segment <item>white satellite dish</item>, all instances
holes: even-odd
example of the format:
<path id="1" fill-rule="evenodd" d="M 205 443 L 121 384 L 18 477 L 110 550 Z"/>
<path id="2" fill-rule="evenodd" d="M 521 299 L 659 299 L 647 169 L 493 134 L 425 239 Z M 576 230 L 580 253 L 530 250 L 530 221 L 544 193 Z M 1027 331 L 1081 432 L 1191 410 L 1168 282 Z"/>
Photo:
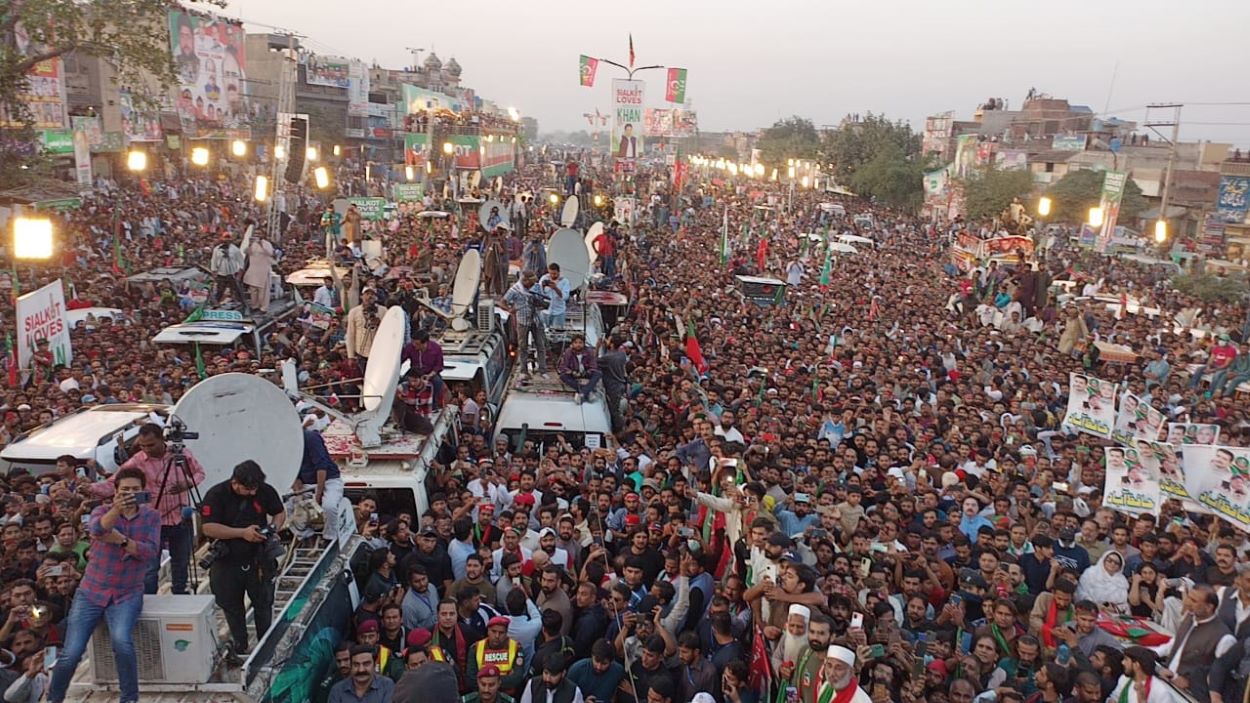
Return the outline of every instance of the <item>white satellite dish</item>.
<path id="1" fill-rule="evenodd" d="M 574 196 L 569 196 L 566 200 L 562 210 L 561 218 L 560 220 L 563 227 L 572 227 L 576 220 L 579 210 L 579 199 Z"/>
<path id="2" fill-rule="evenodd" d="M 205 479 L 201 486 L 202 492 L 230 478 L 236 465 L 248 459 L 256 461 L 266 474 L 266 481 L 281 493 L 293 484 L 297 476 L 303 453 L 302 425 L 296 409 L 282 389 L 259 376 L 240 373 L 227 373 L 205 379 L 186 392 L 170 413 L 184 424 L 188 432 L 198 433 L 198 438 L 186 440 L 186 447 L 204 467 Z"/>
<path id="3" fill-rule="evenodd" d="M 452 292 L 451 315 L 451 325 L 454 331 L 466 331 L 471 325 L 465 317 L 478 291 L 481 277 L 481 257 L 479 252 L 473 248 L 465 252 L 457 270 Z"/>
<path id="4" fill-rule="evenodd" d="M 592 264 L 597 260 L 598 256 L 594 246 L 594 242 L 604 230 L 604 225 L 600 220 L 592 224 L 589 228 L 584 239 L 590 263 Z"/>
<path id="5" fill-rule="evenodd" d="M 508 212 L 506 207 L 502 202 L 492 199 L 483 203 L 479 209 L 479 221 L 483 229 L 489 232 L 493 232 L 498 225 L 507 223 Z M 495 224 L 490 224 L 493 218 Z"/>
<path id="6" fill-rule="evenodd" d="M 380 429 L 389 418 L 400 376 L 400 360 L 404 344 L 405 324 L 405 312 L 400 306 L 392 306 L 384 315 L 375 335 L 362 383 L 362 403 L 364 410 L 353 417 L 357 437 L 364 448 L 375 447 L 381 444 Z"/>
<path id="7" fill-rule="evenodd" d="M 547 262 L 559 264 L 562 276 L 568 279 L 572 290 L 580 289 L 588 281 L 591 268 L 583 235 L 576 230 L 563 227 L 554 233 L 548 243 L 547 254 Z"/>

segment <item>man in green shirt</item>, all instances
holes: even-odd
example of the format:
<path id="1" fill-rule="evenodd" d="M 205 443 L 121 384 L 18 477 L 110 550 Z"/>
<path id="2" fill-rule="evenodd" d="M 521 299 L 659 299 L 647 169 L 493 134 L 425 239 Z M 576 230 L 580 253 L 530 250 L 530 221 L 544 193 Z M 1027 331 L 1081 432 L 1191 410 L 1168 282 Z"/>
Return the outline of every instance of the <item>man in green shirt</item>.
<path id="1" fill-rule="evenodd" d="M 494 664 L 485 664 L 478 672 L 476 678 L 478 692 L 464 695 L 461 699 L 461 703 L 514 703 L 514 699 L 500 690 L 502 678 L 499 670 Z"/>

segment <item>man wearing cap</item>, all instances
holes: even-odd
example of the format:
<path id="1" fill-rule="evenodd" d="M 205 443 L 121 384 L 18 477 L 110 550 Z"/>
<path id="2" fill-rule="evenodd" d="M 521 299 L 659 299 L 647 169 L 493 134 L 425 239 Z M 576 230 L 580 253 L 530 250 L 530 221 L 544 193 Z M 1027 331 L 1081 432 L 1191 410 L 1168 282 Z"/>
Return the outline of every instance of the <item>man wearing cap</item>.
<path id="1" fill-rule="evenodd" d="M 488 665 L 492 665 L 498 669 L 501 679 L 500 688 L 504 692 L 514 697 L 524 682 L 527 669 L 525 665 L 525 655 L 518 643 L 508 636 L 509 618 L 502 616 L 494 616 L 487 622 L 486 637 L 471 646 L 469 652 L 466 673 L 467 680 L 475 680 L 479 671 Z"/>
<path id="2" fill-rule="evenodd" d="M 222 232 L 220 244 L 214 248 L 210 261 L 210 271 L 214 277 L 215 283 L 212 300 L 214 306 L 220 303 L 223 293 L 227 287 L 231 289 L 239 305 L 247 309 L 248 300 L 243 291 L 239 276 L 244 267 L 244 255 L 238 246 L 234 244 L 232 235 L 228 232 Z"/>
<path id="3" fill-rule="evenodd" d="M 402 662 L 389 647 L 380 644 L 380 625 L 378 620 L 369 619 L 361 623 L 357 630 L 357 639 L 359 645 L 372 647 L 374 655 L 375 671 L 394 680 L 398 679 L 403 673 Z"/>
<path id="4" fill-rule="evenodd" d="M 409 651 L 418 650 L 424 652 L 428 661 L 448 663 L 449 659 L 445 651 L 439 646 L 433 643 L 433 636 L 430 630 L 423 628 L 417 628 L 409 631 L 405 641 L 406 648 L 405 653 L 405 660 Z"/>
<path id="5" fill-rule="evenodd" d="M 501 547 L 492 551 L 492 558 L 493 568 L 491 576 L 492 580 L 498 582 L 503 575 L 504 561 L 505 556 L 512 555 L 519 560 L 523 568 L 532 561 L 532 552 L 520 545 L 521 535 L 515 527 L 505 527 L 503 531 Z M 499 593 L 500 598 L 505 597 L 507 593 Z"/>
<path id="6" fill-rule="evenodd" d="M 552 563 L 567 571 L 572 571 L 573 563 L 568 552 L 558 546 L 558 536 L 556 531 L 553 527 L 547 526 L 538 531 L 538 546 L 549 556 Z"/>
<path id="7" fill-rule="evenodd" d="M 810 607 L 795 603 L 789 606 L 784 627 L 780 639 L 774 646 L 772 658 L 774 669 L 781 670 L 784 664 L 788 663 L 792 664 L 802 656 L 803 651 L 808 648 L 808 635 L 807 631 L 811 613 Z"/>
<path id="8" fill-rule="evenodd" d="M 501 691 L 501 673 L 498 667 L 492 664 L 488 664 L 480 669 L 476 675 L 477 691 L 461 696 L 461 703 L 513 703 L 515 699 L 511 696 Z"/>
<path id="9" fill-rule="evenodd" d="M 816 692 L 814 703 L 872 703 L 871 697 L 859 687 L 854 671 L 855 663 L 855 654 L 850 649 L 837 645 L 831 645 L 827 651 L 825 661 L 818 684 L 815 688 Z"/>
<path id="10" fill-rule="evenodd" d="M 416 549 L 402 559 L 401 564 L 401 571 L 405 571 L 413 564 L 420 564 L 425 567 L 429 579 L 437 588 L 440 594 L 447 594 L 453 581 L 453 575 L 450 558 L 444 548 L 438 543 L 438 534 L 431 523 L 427 522 L 418 533 L 416 541 Z"/>

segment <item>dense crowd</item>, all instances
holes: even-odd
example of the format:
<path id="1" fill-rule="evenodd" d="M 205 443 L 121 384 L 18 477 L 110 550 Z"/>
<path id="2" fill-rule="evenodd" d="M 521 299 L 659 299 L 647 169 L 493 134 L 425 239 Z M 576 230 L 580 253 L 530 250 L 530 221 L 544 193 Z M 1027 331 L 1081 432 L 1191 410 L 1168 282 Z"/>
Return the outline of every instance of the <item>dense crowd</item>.
<path id="1" fill-rule="evenodd" d="M 781 191 L 693 186 L 644 199 L 637 228 L 613 230 L 617 275 L 609 279 L 632 303 L 597 354 L 600 365 L 627 363 L 626 404 L 611 448 L 496 443 L 489 427 L 469 422 L 452 461 L 432 472 L 426 515 L 381 515 L 370 496 L 356 504 L 358 526 L 370 547 L 361 601 L 317 693 L 322 700 L 533 700 L 777 702 L 1160 701 L 1184 692 L 1200 701 L 1240 701 L 1250 669 L 1250 542 L 1230 524 L 1169 501 L 1159 515 L 1129 516 L 1103 506 L 1103 440 L 1062 428 L 1069 371 L 1110 379 L 1174 421 L 1217 424 L 1222 445 L 1250 445 L 1250 424 L 1234 383 L 1250 361 L 1239 327 L 1246 309 L 1230 303 L 1204 315 L 1217 332 L 1200 338 L 1170 325 L 1170 316 L 1200 304 L 1173 290 L 1166 276 L 1051 239 L 1025 267 L 982 266 L 965 273 L 947 264 L 951 234 L 980 225 L 935 226 L 858 201 L 844 200 L 845 217 L 821 209 L 822 195 L 799 190 L 786 212 Z M 201 376 L 192 350 L 153 346 L 151 336 L 197 307 L 189 287 L 126 283 L 126 271 L 207 263 L 223 235 L 236 242 L 260 214 L 239 182 L 184 179 L 110 189 L 66 217 L 63 256 L 54 266 L 19 271 L 22 290 L 61 277 L 71 306 L 104 305 L 126 311 L 119 321 L 89 320 L 73 332 L 75 360 L 68 368 L 37 364 L 4 392 L 5 440 L 87 405 L 128 401 L 173 402 Z M 323 291 L 330 306 L 351 307 L 358 300 L 405 307 L 416 330 L 437 327 L 413 289 L 444 296 L 463 248 L 500 246 L 521 268 L 542 274 L 540 258 L 525 256 L 554 228 L 541 200 L 532 202 L 524 235 L 484 235 L 458 217 L 422 218 L 414 207 L 387 221 L 338 220 L 308 194 L 288 200 L 289 225 L 276 246 L 280 274 L 324 253 L 326 228 L 346 242 L 334 257 L 353 271 L 349 284 Z M 5 670 L 13 696 L 34 695 L 43 646 L 59 642 L 64 614 L 90 553 L 80 517 L 105 501 L 86 489 L 96 470 L 67 459 L 51 475 L 6 477 L 2 524 Z M 204 358 L 204 374 L 275 367 L 279 358 L 297 358 L 302 385 L 323 385 L 327 400 L 358 374 L 345 319 L 321 329 L 296 319 L 276 326 L 262 354 Z M 1085 301 L 1062 305 L 1051 283 L 1060 280 L 1103 295 L 1128 294 L 1165 312 L 1156 320 Z M 780 305 L 744 301 L 732 274 L 772 275 L 789 283 Z M 869 237 L 876 244 L 829 259 L 800 233 L 823 231 Z M 350 244 L 371 237 L 386 243 L 385 268 L 361 261 Z M 1126 345 L 1138 356 L 1127 364 L 1100 359 L 1095 339 Z M 554 185 L 527 171 L 504 194 Z M 1202 378 L 1224 371 L 1212 388 Z"/>

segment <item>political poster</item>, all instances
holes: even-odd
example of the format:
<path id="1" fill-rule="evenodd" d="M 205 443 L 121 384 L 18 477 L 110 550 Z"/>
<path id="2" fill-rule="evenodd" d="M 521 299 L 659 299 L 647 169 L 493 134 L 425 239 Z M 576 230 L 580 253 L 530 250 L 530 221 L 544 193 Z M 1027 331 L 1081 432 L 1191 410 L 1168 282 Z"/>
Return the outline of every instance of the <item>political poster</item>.
<path id="1" fill-rule="evenodd" d="M 1220 180 L 1215 217 L 1219 222 L 1231 224 L 1241 224 L 1245 222 L 1250 208 L 1250 177 L 1223 175 Z"/>
<path id="2" fill-rule="evenodd" d="M 337 313 L 333 309 L 311 302 L 305 304 L 298 321 L 305 325 L 323 330 L 328 329 L 330 323 L 338 317 Z"/>
<path id="3" fill-rule="evenodd" d="M 25 369 L 29 367 L 41 341 L 49 341 L 50 364 L 69 364 L 72 360 L 72 349 L 67 321 L 63 287 L 61 280 L 57 280 L 18 298 L 16 305 L 18 356 L 19 368 Z"/>
<path id="4" fill-rule="evenodd" d="M 1098 234 L 1096 249 L 1099 253 L 1105 253 L 1115 232 L 1121 200 L 1127 183 L 1127 173 L 1123 171 L 1108 170 L 1104 172 L 1104 178 L 1100 203 L 1100 207 L 1103 217 L 1101 228 Z"/>
<path id="5" fill-rule="evenodd" d="M 168 13 L 171 48 L 178 77 L 175 104 L 187 136 L 208 136 L 228 128 L 240 127 L 246 123 L 248 112 L 245 96 L 246 67 L 244 29 L 240 22 L 211 15 L 175 9 Z"/>
<path id="6" fill-rule="evenodd" d="M 350 88 L 350 63 L 348 59 L 338 57 L 322 56 L 310 52 L 301 56 L 301 62 L 305 67 L 305 80 L 308 85 L 313 85 L 344 89 Z"/>
<path id="7" fill-rule="evenodd" d="M 89 137 L 86 130 L 76 128 L 72 131 L 73 153 L 74 151 L 76 180 L 79 187 L 79 192 L 88 193 L 92 190 L 93 184 L 92 168 Z"/>
<path id="8" fill-rule="evenodd" d="M 1074 373 L 1070 373 L 1067 409 L 1063 424 L 1073 429 L 1104 438 L 1111 438 L 1115 420 L 1115 405 L 1116 387 L 1114 383 L 1094 377 Z"/>
<path id="9" fill-rule="evenodd" d="M 1216 424 L 1194 423 L 1169 423 L 1166 441 L 1176 446 L 1196 444 L 1210 446 L 1218 444 L 1220 433 L 1220 427 Z"/>
<path id="10" fill-rule="evenodd" d="M 58 129 L 68 127 L 68 113 L 66 105 L 66 91 L 63 61 L 59 56 L 38 63 L 26 72 L 25 85 L 16 91 L 14 102 L 24 104 L 28 113 L 26 117 L 31 121 L 30 126 L 35 129 Z M 19 23 L 12 28 L 12 36 L 16 44 L 16 56 L 28 56 L 36 54 L 43 49 L 42 45 L 32 42 L 26 28 Z M 0 108 L 0 126 L 16 126 L 23 121 L 11 117 Z"/>
<path id="11" fill-rule="evenodd" d="M 1158 514 L 1162 499 L 1157 464 L 1145 462 L 1136 447 L 1105 447 L 1105 466 L 1104 505 L 1128 514 Z"/>
<path id="12" fill-rule="evenodd" d="M 163 134 L 158 113 L 153 110 L 141 110 L 136 104 L 136 100 L 128 90 L 120 90 L 119 95 L 119 110 L 121 118 L 122 133 L 127 143 L 141 142 L 146 143 L 163 142 Z"/>
<path id="13" fill-rule="evenodd" d="M 370 77 L 368 67 L 363 61 L 351 60 L 348 69 L 348 106 L 347 111 L 349 116 L 363 117 L 368 115 L 369 103 Z"/>
<path id="14" fill-rule="evenodd" d="M 1187 506 L 1196 506 L 1186 488 L 1182 457 L 1179 446 L 1157 441 L 1138 440 L 1134 444 L 1139 459 L 1146 469 L 1158 477 L 1161 494 L 1164 499 L 1176 499 L 1184 501 Z"/>
<path id="15" fill-rule="evenodd" d="M 420 183 L 397 183 L 392 185 L 392 196 L 394 201 L 398 203 L 413 202 L 421 202 L 424 196 L 424 184 Z"/>
<path id="16" fill-rule="evenodd" d="M 614 111 L 611 146 L 614 157 L 618 159 L 634 159 L 642 155 L 644 150 L 644 104 L 645 82 L 636 80 L 614 79 L 612 83 L 612 92 Z"/>
<path id="17" fill-rule="evenodd" d="M 671 137 L 673 130 L 673 111 L 668 109 L 658 109 L 646 108 L 644 111 L 644 132 L 646 137 Z"/>
<path id="18" fill-rule="evenodd" d="M 1202 508 L 1245 530 L 1250 531 L 1250 448 L 1191 444 L 1182 446 L 1184 474 L 1186 481 L 1186 489 Z"/>
<path id="19" fill-rule="evenodd" d="M 1131 445 L 1137 440 L 1155 441 L 1159 439 L 1165 416 L 1132 393 L 1124 393 L 1120 399 L 1116 423 L 1111 439 L 1125 445 Z"/>

